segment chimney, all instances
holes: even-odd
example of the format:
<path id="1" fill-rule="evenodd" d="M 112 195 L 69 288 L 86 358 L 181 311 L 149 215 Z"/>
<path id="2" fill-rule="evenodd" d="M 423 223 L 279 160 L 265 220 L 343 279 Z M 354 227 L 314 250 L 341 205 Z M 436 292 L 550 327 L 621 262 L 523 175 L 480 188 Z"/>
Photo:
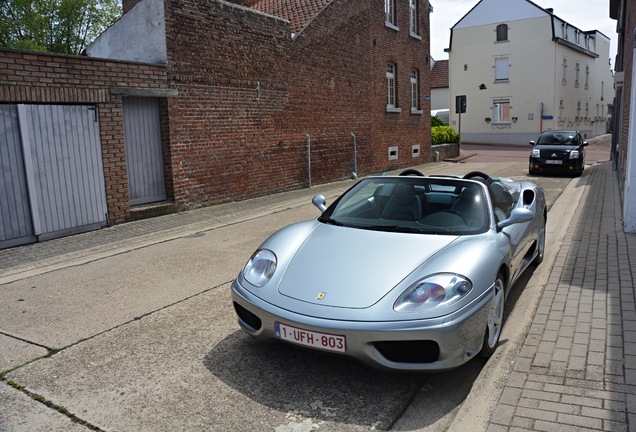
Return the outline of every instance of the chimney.
<path id="1" fill-rule="evenodd" d="M 138 3 L 142 0 L 122 0 L 122 13 L 124 14 L 128 12 L 131 9 Z"/>

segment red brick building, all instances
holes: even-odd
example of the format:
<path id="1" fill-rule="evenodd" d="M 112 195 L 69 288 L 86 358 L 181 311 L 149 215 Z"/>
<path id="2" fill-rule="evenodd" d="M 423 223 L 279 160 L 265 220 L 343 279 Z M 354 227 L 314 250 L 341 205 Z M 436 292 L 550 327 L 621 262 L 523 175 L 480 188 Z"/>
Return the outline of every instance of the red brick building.
<path id="1" fill-rule="evenodd" d="M 165 165 L 173 184 L 174 202 L 188 206 L 204 205 L 269 193 L 349 177 L 355 166 L 362 173 L 371 173 L 414 164 L 428 161 L 430 137 L 427 96 L 431 91 L 428 83 L 429 5 L 423 0 L 363 0 L 286 0 L 236 1 L 166 0 L 164 4 L 166 59 L 169 84 L 179 95 L 168 99 L 170 155 Z M 394 107 L 387 108 L 387 67 L 393 67 Z M 147 6 L 145 0 L 133 7 L 125 6 L 130 15 Z M 387 18 L 385 4 L 391 5 L 391 18 Z M 358 157 L 354 162 L 354 135 Z M 110 31 L 124 31 L 121 26 Z"/>
<path id="2" fill-rule="evenodd" d="M 69 103 L 97 104 L 106 184 L 107 225 L 131 219 L 139 203 L 163 202 L 173 208 L 190 208 L 246 198 L 350 177 L 354 169 L 361 175 L 430 162 L 429 3 L 424 0 L 166 0 L 124 0 L 124 16 L 96 40 L 83 57 L 46 55 L 0 50 L 0 103 Z M 156 101 L 158 157 L 163 169 L 153 177 L 134 169 L 131 140 L 126 112 L 147 100 Z M 145 189 L 144 181 L 159 190 L 137 198 L 136 188 Z M 138 160 L 138 168 L 143 171 L 147 162 Z M 47 89 L 36 93 L 25 88 Z"/>
<path id="3" fill-rule="evenodd" d="M 634 53 L 636 46 L 636 2 L 624 0 L 609 0 L 609 16 L 617 21 L 618 49 L 615 65 L 615 94 L 613 119 L 612 154 L 612 159 L 622 190 L 623 219 L 625 231 L 632 233 L 636 232 L 636 112 L 633 102 L 636 97 L 634 82 L 635 60 Z"/>

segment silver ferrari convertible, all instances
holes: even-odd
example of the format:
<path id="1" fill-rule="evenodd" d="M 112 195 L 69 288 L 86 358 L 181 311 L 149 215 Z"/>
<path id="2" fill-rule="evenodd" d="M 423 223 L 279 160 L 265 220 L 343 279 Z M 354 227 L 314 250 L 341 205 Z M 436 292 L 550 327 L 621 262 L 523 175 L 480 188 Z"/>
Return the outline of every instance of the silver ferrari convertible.
<path id="1" fill-rule="evenodd" d="M 398 176 L 374 176 L 363 179 L 327 207 L 324 196 L 317 196 L 312 200 L 322 213 L 317 219 L 291 225 L 272 235 L 253 254 L 232 285 L 232 300 L 241 328 L 260 341 L 277 341 L 351 357 L 378 368 L 405 371 L 433 371 L 454 368 L 479 355 L 490 357 L 497 348 L 504 319 L 504 303 L 510 288 L 525 269 L 543 261 L 547 214 L 544 191 L 537 185 L 527 181 L 514 181 L 474 171 L 463 176 L 426 176 L 415 170 L 407 170 Z"/>

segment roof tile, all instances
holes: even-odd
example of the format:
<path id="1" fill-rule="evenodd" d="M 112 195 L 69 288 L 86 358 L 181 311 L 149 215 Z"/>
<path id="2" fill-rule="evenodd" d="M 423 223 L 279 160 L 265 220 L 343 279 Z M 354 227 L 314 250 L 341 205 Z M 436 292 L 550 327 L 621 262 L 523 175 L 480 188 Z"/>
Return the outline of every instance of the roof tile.
<path id="1" fill-rule="evenodd" d="M 449 60 L 440 60 L 435 62 L 430 76 L 431 82 L 431 88 L 449 88 Z"/>
<path id="2" fill-rule="evenodd" d="M 292 31 L 296 33 L 302 30 L 309 22 L 313 18 L 332 0 L 261 0 L 253 3 L 251 7 L 256 10 L 285 19 L 291 23 Z"/>

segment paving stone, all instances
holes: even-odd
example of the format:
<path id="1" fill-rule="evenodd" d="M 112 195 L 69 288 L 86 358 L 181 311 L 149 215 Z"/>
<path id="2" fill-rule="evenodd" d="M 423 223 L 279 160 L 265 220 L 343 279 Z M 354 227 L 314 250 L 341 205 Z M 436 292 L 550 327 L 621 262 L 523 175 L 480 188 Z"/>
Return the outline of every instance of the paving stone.
<path id="1" fill-rule="evenodd" d="M 534 430 L 534 420 L 528 418 L 520 417 L 514 417 L 511 422 L 510 427 L 511 425 L 511 430 L 515 429 L 520 430 Z"/>
<path id="2" fill-rule="evenodd" d="M 603 399 L 598 399 L 586 397 L 569 395 L 564 395 L 560 398 L 562 402 L 568 404 L 574 404 L 583 406 L 587 406 L 595 408 L 603 408 Z"/>
<path id="3" fill-rule="evenodd" d="M 518 407 L 515 413 L 516 416 L 525 417 L 540 420 L 555 422 L 557 421 L 557 413 L 536 409 L 522 407 Z"/>
<path id="4" fill-rule="evenodd" d="M 604 420 L 603 423 L 603 429 L 604 431 L 615 432 L 628 432 L 629 430 L 629 426 L 625 423 L 606 420 Z"/>
<path id="5" fill-rule="evenodd" d="M 533 399 L 553 402 L 557 402 L 561 399 L 561 395 L 557 393 L 552 393 L 543 391 L 539 391 L 524 389 L 521 395 L 524 398 L 529 399 Z"/>
<path id="6" fill-rule="evenodd" d="M 581 414 L 582 416 L 595 418 L 614 421 L 622 422 L 626 422 L 626 414 L 624 411 L 620 412 L 612 410 L 601 409 L 589 407 L 582 407 Z"/>
<path id="7" fill-rule="evenodd" d="M 499 425 L 509 426 L 511 424 L 514 413 L 516 409 L 516 405 L 517 401 L 515 401 L 515 405 L 498 404 L 495 409 L 492 415 L 491 419 L 491 423 Z"/>
<path id="8" fill-rule="evenodd" d="M 576 415 L 574 415 L 559 413 L 556 421 L 569 425 L 588 428 L 593 429 L 602 430 L 603 424 L 602 420 L 597 418 L 584 417 Z"/>

